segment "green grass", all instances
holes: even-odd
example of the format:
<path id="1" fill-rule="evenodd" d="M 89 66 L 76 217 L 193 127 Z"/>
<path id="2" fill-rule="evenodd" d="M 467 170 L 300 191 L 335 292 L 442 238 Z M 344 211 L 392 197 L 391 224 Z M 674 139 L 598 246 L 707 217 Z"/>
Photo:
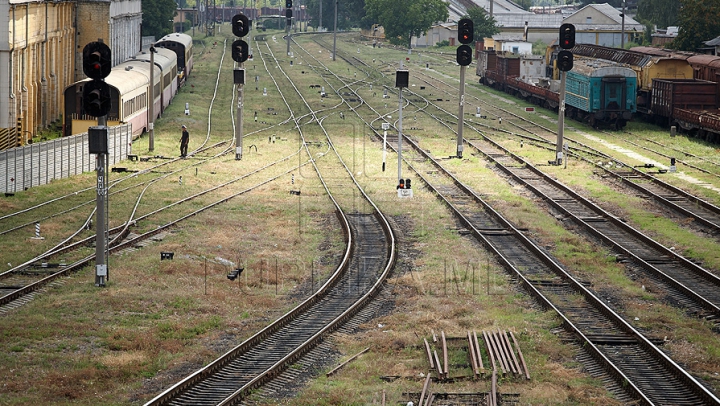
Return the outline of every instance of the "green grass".
<path id="1" fill-rule="evenodd" d="M 138 404 L 156 396 L 160 386 L 167 387 L 241 342 L 308 295 L 311 268 L 317 281 L 334 269 L 344 244 L 333 209 L 311 167 L 296 168 L 308 159 L 304 152 L 272 173 L 295 169 L 280 179 L 181 223 L 162 239 L 138 251 L 109 257 L 111 277 L 107 289 L 94 288 L 92 268 L 79 272 L 4 318 L 0 336 L 0 380 L 7 384 L 0 395 L 0 404 Z M 324 64 L 348 79 L 366 79 L 361 70 L 330 59 L 328 52 L 301 36 L 297 38 L 320 62 L 296 50 L 291 68 L 283 42 L 269 40 L 276 31 L 268 30 L 266 37 L 281 66 L 314 109 L 321 109 L 333 143 L 360 183 L 396 227 L 400 239 L 398 263 L 387 285 L 392 291 L 394 309 L 366 323 L 358 334 L 338 334 L 331 337 L 342 357 L 327 362 L 333 365 L 368 346 L 372 349 L 332 377 L 312 379 L 292 400 L 264 402 L 303 405 L 378 403 L 384 390 L 390 403 L 403 401 L 403 392 L 419 392 L 428 367 L 421 340 L 443 330 L 448 337 L 463 337 L 467 330 L 514 330 L 530 370 L 532 381 L 501 377 L 501 392 L 520 393 L 522 404 L 585 405 L 618 403 L 575 361 L 575 349 L 553 332 L 561 323 L 552 313 L 539 310 L 477 241 L 458 232 L 460 225 L 405 163 L 402 174 L 413 179 L 415 198 L 399 201 L 395 192 L 397 156 L 388 150 L 386 172 L 381 171 L 382 145 L 344 104 L 345 121 L 331 108 L 340 101 L 325 81 Z M 657 292 L 649 282 L 631 278 L 608 252 L 564 227 L 538 200 L 494 172 L 486 161 L 467 152 L 464 160 L 443 160 L 446 166 L 601 295 L 610 296 L 615 305 L 655 337 L 669 337 L 664 349 L 716 387 L 713 373 L 720 351 L 709 325 L 663 303 L 663 292 Z M 296 118 L 309 112 L 268 54 L 265 42 L 254 43 L 255 59 L 246 63 L 244 126 L 246 154 L 241 162 L 227 156 L 183 171 L 150 187 L 140 210 L 142 214 L 290 155 L 300 147 L 298 133 L 279 94 L 285 95 Z M 717 244 L 645 209 L 645 201 L 617 189 L 596 175 L 594 167 L 571 160 L 567 168 L 543 168 L 565 183 L 585 192 L 597 203 L 617 211 L 632 224 L 717 269 Z M 222 49 L 208 46 L 216 39 L 197 35 L 195 73 L 156 125 L 154 154 L 176 157 L 181 123 L 190 126 L 192 150 L 207 137 L 209 107 Z M 382 100 L 382 85 L 393 86 L 393 73 L 402 59 L 412 72 L 425 69 L 458 78 L 453 52 L 446 55 L 372 47 L 345 33 L 339 36 L 338 47 L 384 72 L 372 71 L 373 87 L 353 86 L 379 112 L 397 117 L 397 96 Z M 422 112 L 409 108 L 404 114 L 404 129 L 436 157 L 455 154 L 455 135 Z M 210 124 L 210 143 L 232 139 L 232 61 L 226 54 Z M 95 184 L 95 174 L 87 174 L 29 190 L 1 203 L 0 213 L 11 212 L 67 191 Z M 323 146 L 309 148 L 345 207 L 364 212 L 369 208 L 351 191 L 346 174 L 337 168 Z M 25 237 L 0 240 L 3 259 L 17 263 L 41 247 L 28 250 Z M 257 183 L 257 179 L 243 181 L 211 196 L 178 207 L 176 212 L 186 212 Z M 454 392 L 488 391 L 489 378 L 438 385 L 435 390 Z M 509 140 L 501 141 L 532 162 L 545 163 L 551 153 Z M 69 231 L 83 216 L 77 213 L 72 220 L 45 225 L 48 245 Z M 452 375 L 468 374 L 465 348 L 452 347 Z M 136 190 L 112 198 L 112 215 L 129 212 Z M 704 156 L 713 156 L 714 148 L 676 136 L 677 145 Z M 300 120 L 306 140 L 321 141 L 326 136 L 306 118 Z M 245 265 L 243 275 L 232 283 L 225 278 L 229 269 L 218 258 Z M 489 94 L 511 98 L 476 84 L 469 74 L 467 92 L 486 99 Z M 133 152 L 149 156 L 146 135 L 133 143 Z M 428 165 L 409 152 L 404 156 L 427 177 Z M 138 225 L 136 230 L 150 230 L 175 215 L 163 214 L 157 221 Z M 312 84 L 325 85 L 330 97 L 321 100 Z M 276 87 L 262 64 L 261 52 L 279 83 Z M 653 137 L 653 128 L 632 124 L 631 129 Z M 160 251 L 175 251 L 173 261 L 159 261 Z M 387 383 L 379 378 L 389 374 L 406 378 Z M 577 123 L 571 125 L 595 136 L 606 137 Z M 554 114 L 538 108 L 534 121 Z M 519 106 L 491 100 L 524 115 Z M 130 169 L 143 169 L 148 163 L 127 162 Z M 450 112 L 457 109 L 457 101 L 442 102 Z M 184 103 L 190 102 L 191 116 L 184 116 Z M 419 76 L 411 72 L 411 81 L 420 86 Z M 366 118 L 372 114 L 364 107 L 358 110 Z M 290 195 L 290 190 L 302 190 L 300 197 Z"/>

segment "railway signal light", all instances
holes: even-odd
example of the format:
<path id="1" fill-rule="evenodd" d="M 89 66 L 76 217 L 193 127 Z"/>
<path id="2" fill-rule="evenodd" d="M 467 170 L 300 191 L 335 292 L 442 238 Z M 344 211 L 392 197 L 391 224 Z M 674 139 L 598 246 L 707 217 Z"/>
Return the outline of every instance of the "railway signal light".
<path id="1" fill-rule="evenodd" d="M 456 59 L 457 63 L 461 66 L 469 66 L 472 62 L 472 48 L 467 45 L 462 45 L 457 48 L 456 55 Z"/>
<path id="2" fill-rule="evenodd" d="M 249 18 L 243 14 L 237 14 L 232 17 L 232 31 L 235 36 L 239 37 L 243 37 L 248 34 L 250 26 Z"/>
<path id="3" fill-rule="evenodd" d="M 292 0 L 286 0 L 286 8 L 291 8 L 293 7 L 293 3 Z"/>
<path id="4" fill-rule="evenodd" d="M 111 51 L 108 45 L 98 41 L 87 44 L 83 49 L 83 71 L 88 78 L 97 79 L 103 79 L 109 75 L 111 70 Z"/>
<path id="5" fill-rule="evenodd" d="M 570 71 L 573 67 L 573 55 L 570 51 L 564 50 L 558 53 L 557 65 L 559 70 L 565 72 Z"/>
<path id="6" fill-rule="evenodd" d="M 563 49 L 572 49 L 575 45 L 575 28 L 573 24 L 566 23 L 561 25 L 559 33 L 560 37 L 560 47 Z"/>
<path id="7" fill-rule="evenodd" d="M 95 79 L 84 84 L 83 89 L 83 106 L 85 113 L 91 116 L 98 117 L 106 116 L 111 108 L 111 102 L 110 89 L 108 84 L 101 80 Z"/>
<path id="8" fill-rule="evenodd" d="M 249 52 L 249 48 L 248 43 L 243 40 L 237 40 L 232 43 L 232 49 L 231 56 L 234 61 L 240 63 L 245 62 L 248 58 Z"/>
<path id="9" fill-rule="evenodd" d="M 473 42 L 474 36 L 474 25 L 472 20 L 467 18 L 462 18 L 458 23 L 458 39 L 461 44 L 469 44 Z"/>
<path id="10" fill-rule="evenodd" d="M 289 9 L 286 9 L 286 17 L 289 21 L 292 18 L 293 14 L 293 10 L 291 8 L 287 8 Z"/>

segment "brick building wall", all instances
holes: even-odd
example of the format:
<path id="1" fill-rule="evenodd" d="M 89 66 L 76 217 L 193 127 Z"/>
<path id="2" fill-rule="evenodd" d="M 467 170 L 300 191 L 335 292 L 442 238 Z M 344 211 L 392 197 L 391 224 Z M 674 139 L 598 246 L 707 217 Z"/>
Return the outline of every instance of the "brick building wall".
<path id="1" fill-rule="evenodd" d="M 100 37 L 111 47 L 114 65 L 122 62 L 140 52 L 142 15 L 141 0 L 125 0 L 63 1 L 43 2 L 20 0 L 0 0 L 0 150 L 27 144 L 38 132 L 61 119 L 64 108 L 63 96 L 65 88 L 85 77 L 82 71 L 82 49 L 88 42 L 97 41 Z"/>
<path id="2" fill-rule="evenodd" d="M 44 128 L 60 117 L 62 94 L 66 86 L 73 82 L 74 52 L 74 2 L 10 2 L 6 0 L 0 0 L 0 24 L 9 27 L 7 31 L 0 29 L 0 65 L 1 77 L 0 84 L 0 150 L 15 146 L 19 143 L 26 144 L 39 129 Z"/>

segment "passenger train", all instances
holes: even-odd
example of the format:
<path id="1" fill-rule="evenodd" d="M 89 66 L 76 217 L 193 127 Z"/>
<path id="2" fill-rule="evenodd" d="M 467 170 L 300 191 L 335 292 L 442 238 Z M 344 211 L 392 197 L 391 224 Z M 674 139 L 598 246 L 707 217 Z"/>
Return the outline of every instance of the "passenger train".
<path id="1" fill-rule="evenodd" d="M 129 123 L 132 125 L 133 138 L 137 138 L 148 129 L 149 115 L 150 51 L 143 51 L 132 58 L 112 68 L 111 72 L 104 80 L 109 85 L 111 97 L 111 108 L 107 116 L 107 126 Z M 154 67 L 153 77 L 154 83 L 154 93 L 153 109 L 155 118 L 159 117 L 167 107 L 192 70 L 193 62 L 192 38 L 187 34 L 175 33 L 162 38 L 155 44 Z M 86 132 L 89 127 L 97 124 L 97 119 L 84 113 L 82 99 L 83 87 L 91 79 L 83 79 L 66 88 L 64 93 L 65 109 L 64 135 L 71 135 Z"/>

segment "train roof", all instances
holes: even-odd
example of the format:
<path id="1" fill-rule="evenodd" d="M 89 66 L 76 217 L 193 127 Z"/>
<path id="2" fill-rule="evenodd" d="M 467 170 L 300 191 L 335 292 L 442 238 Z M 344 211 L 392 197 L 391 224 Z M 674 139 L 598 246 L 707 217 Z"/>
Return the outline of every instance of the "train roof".
<path id="1" fill-rule="evenodd" d="M 622 49 L 590 44 L 576 44 L 572 50 L 573 54 L 587 57 L 604 59 L 605 60 L 637 66 L 642 66 L 648 63 L 650 56 L 642 53 L 630 51 Z"/>
<path id="2" fill-rule="evenodd" d="M 157 51 L 154 57 L 154 62 L 162 67 L 162 70 L 165 71 L 172 69 L 172 67 L 177 65 L 177 55 L 171 50 L 165 48 L 157 47 L 156 50 Z M 149 51 L 142 51 L 128 61 L 146 61 L 149 63 L 151 57 Z"/>
<path id="3" fill-rule="evenodd" d="M 670 49 L 660 48 L 646 46 L 630 47 L 630 51 L 638 52 L 644 54 L 676 59 L 681 59 L 683 60 L 693 56 L 693 53 L 684 51 L 679 51 Z"/>
<path id="4" fill-rule="evenodd" d="M 591 77 L 617 76 L 637 78 L 637 74 L 634 70 L 615 62 L 599 59 L 588 58 L 578 57 L 580 58 L 575 58 L 572 71 L 573 72 Z"/>
<path id="5" fill-rule="evenodd" d="M 692 56 L 687 59 L 691 65 L 704 65 L 714 67 L 720 67 L 720 56 L 711 55 L 703 54 L 698 54 Z"/>
<path id="6" fill-rule="evenodd" d="M 127 61 L 114 67 L 110 75 L 104 80 L 110 85 L 114 87 L 123 94 L 127 93 L 140 87 L 147 86 L 149 79 L 149 64 L 136 61 Z"/>
<path id="7" fill-rule="evenodd" d="M 163 42 L 168 42 L 179 43 L 187 47 L 192 46 L 192 36 L 182 33 L 172 33 L 163 37 L 155 43 L 155 45 L 161 47 Z"/>

